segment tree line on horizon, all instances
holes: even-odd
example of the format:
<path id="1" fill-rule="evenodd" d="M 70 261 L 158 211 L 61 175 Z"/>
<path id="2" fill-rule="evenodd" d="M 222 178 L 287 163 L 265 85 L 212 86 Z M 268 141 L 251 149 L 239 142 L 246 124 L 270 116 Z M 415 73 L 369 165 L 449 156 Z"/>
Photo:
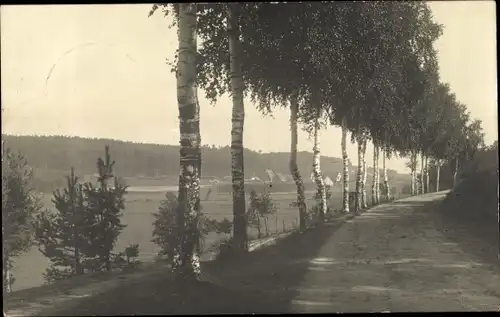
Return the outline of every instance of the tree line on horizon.
<path id="1" fill-rule="evenodd" d="M 439 191 L 441 167 L 447 162 L 455 186 L 460 170 L 484 144 L 481 121 L 471 119 L 466 107 L 440 78 L 435 41 L 442 35 L 443 27 L 434 21 L 429 6 L 424 1 L 400 2 L 361 2 L 237 3 L 213 3 L 154 4 L 148 16 L 158 11 L 173 18 L 172 25 L 178 28 L 178 48 L 171 65 L 177 79 L 177 94 L 180 128 L 180 168 L 178 202 L 182 208 L 178 208 L 176 218 L 180 237 L 172 267 L 175 276 L 182 279 L 197 279 L 200 273 L 199 259 L 195 246 L 199 238 L 196 228 L 200 214 L 199 180 L 204 170 L 201 148 L 199 88 L 203 90 L 207 98 L 215 103 L 220 96 L 229 93 L 232 98 L 231 154 L 233 189 L 233 226 L 232 247 L 235 254 L 247 253 L 245 185 L 246 168 L 244 150 L 245 110 L 244 97 L 248 96 L 264 114 L 270 114 L 276 106 L 290 109 L 291 146 L 289 168 L 297 187 L 297 204 L 301 230 L 305 230 L 310 216 L 305 201 L 303 176 L 297 165 L 297 132 L 299 123 L 314 139 L 312 166 L 317 187 L 318 207 L 313 215 L 318 225 L 324 221 L 327 211 L 326 197 L 327 193 L 322 174 L 320 138 L 321 130 L 328 125 L 340 126 L 342 130 L 343 190 L 343 212 L 358 213 L 369 205 L 366 192 L 367 166 L 365 154 L 368 140 L 374 144 L 371 206 L 390 199 L 386 160 L 394 155 L 409 158 L 411 195 L 425 193 L 430 189 L 429 170 L 434 167 L 436 174 L 435 190 Z M 349 209 L 349 169 L 346 145 L 349 139 L 358 145 L 355 204 L 354 210 Z M 340 146 L 326 143 L 322 146 Z"/>
<path id="2" fill-rule="evenodd" d="M 135 143 L 116 140 L 60 136 L 24 136 L 2 135 L 2 139 L 12 151 L 21 152 L 26 158 L 30 166 L 35 169 L 34 178 L 34 184 L 36 189 L 43 192 L 48 192 L 65 185 L 64 180 L 70 168 L 74 168 L 79 175 L 91 175 L 95 173 L 94 157 L 99 156 L 104 146 L 109 145 L 116 156 L 120 157 L 115 168 L 124 177 L 160 177 L 172 178 L 177 182 L 179 146 Z M 247 177 L 257 176 L 261 179 L 267 180 L 266 168 L 285 175 L 289 173 L 288 167 L 282 162 L 288 160 L 289 154 L 284 152 L 262 153 L 253 150 L 245 149 Z M 230 147 L 203 145 L 202 149 L 204 176 L 222 178 L 230 175 Z M 323 174 L 333 179 L 342 171 L 342 162 L 340 158 L 321 156 L 324 163 Z M 297 164 L 301 174 L 309 176 L 311 172 L 311 166 L 310 162 L 311 152 L 297 152 Z M 396 177 L 397 171 L 388 169 L 389 177 Z M 370 175 L 373 170 L 369 168 Z M 350 165 L 351 171 L 354 166 Z"/>

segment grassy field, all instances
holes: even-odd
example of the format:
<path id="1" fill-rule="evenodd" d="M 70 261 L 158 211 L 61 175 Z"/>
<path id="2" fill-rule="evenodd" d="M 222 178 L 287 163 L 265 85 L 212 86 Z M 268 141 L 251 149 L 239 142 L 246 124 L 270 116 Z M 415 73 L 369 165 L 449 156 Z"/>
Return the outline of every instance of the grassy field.
<path id="1" fill-rule="evenodd" d="M 165 191 L 129 192 L 126 197 L 126 207 L 122 220 L 127 226 L 119 237 L 115 250 L 121 251 L 130 244 L 140 244 L 140 261 L 152 261 L 159 250 L 158 246 L 151 242 L 152 236 L 152 223 L 154 219 L 152 213 L 157 211 L 160 201 L 164 199 Z M 42 285 L 44 282 L 42 274 L 49 265 L 48 261 L 38 250 L 36 246 L 29 251 L 16 259 L 13 270 L 16 280 L 13 286 L 13 291 Z M 269 233 L 283 231 L 283 224 L 287 231 L 298 224 L 298 210 L 289 206 L 295 199 L 295 193 L 273 193 L 272 196 L 278 206 L 278 211 L 276 215 L 269 218 L 267 222 Z M 223 193 L 219 194 L 213 193 L 208 201 L 202 201 L 204 213 L 210 217 L 220 220 L 225 218 L 232 219 L 232 198 L 230 194 Z M 332 195 L 331 203 L 333 208 L 340 208 L 340 192 Z M 217 241 L 221 237 L 215 234 L 210 234 L 206 239 L 205 248 Z M 43 201 L 45 208 L 52 209 L 51 194 L 44 194 Z M 313 192 L 307 192 L 308 206 L 312 205 Z M 256 229 L 249 229 L 249 237 L 256 237 L 257 233 Z M 203 188 L 201 195 L 203 200 L 208 189 Z M 262 220 L 262 232 L 265 233 L 264 224 Z"/>

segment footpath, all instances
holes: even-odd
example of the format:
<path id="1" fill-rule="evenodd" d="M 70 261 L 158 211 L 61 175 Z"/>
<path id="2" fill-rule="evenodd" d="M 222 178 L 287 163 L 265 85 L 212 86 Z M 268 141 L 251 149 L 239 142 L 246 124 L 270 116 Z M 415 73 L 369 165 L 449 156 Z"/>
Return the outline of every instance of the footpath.
<path id="1" fill-rule="evenodd" d="M 449 225 L 445 228 L 436 220 L 439 212 L 437 206 L 444 197 L 445 191 L 400 200 L 375 207 L 356 217 L 340 222 L 331 223 L 302 234 L 293 234 L 273 245 L 251 253 L 244 257 L 224 264 L 207 263 L 203 265 L 204 281 L 188 285 L 177 286 L 166 271 L 147 278 L 134 280 L 94 297 L 78 300 L 71 306 L 38 314 L 63 316 L 94 315 L 261 313 L 410 312 L 469 311 L 496 311 L 500 309 L 500 272 L 498 263 L 489 263 L 476 257 L 460 244 L 448 237 Z"/>

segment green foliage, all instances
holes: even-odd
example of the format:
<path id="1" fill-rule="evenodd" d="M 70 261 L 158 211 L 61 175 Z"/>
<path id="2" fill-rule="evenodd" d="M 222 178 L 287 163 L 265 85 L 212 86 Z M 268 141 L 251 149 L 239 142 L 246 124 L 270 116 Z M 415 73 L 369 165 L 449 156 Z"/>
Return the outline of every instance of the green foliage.
<path id="1" fill-rule="evenodd" d="M 233 222 L 226 218 L 222 219 L 224 220 L 219 221 L 212 219 L 208 219 L 208 225 L 207 227 L 210 232 L 214 232 L 218 234 L 222 234 L 224 236 L 215 243 L 215 244 L 210 247 L 209 252 L 215 252 L 217 260 L 225 259 L 230 257 L 234 255 L 233 248 L 233 244 L 234 242 L 232 234 L 233 230 Z"/>
<path id="2" fill-rule="evenodd" d="M 21 153 L 14 153 L 9 149 L 2 149 L 2 223 L 3 257 L 3 291 L 5 292 L 8 284 L 12 284 L 14 280 L 9 268 L 11 268 L 14 258 L 20 255 L 31 247 L 33 240 L 33 234 L 34 230 L 33 225 L 36 215 L 40 213 L 42 207 L 39 198 L 33 190 L 32 183 L 33 176 L 32 170 L 28 165 L 27 161 Z"/>
<path id="3" fill-rule="evenodd" d="M 267 222 L 270 216 L 276 213 L 278 208 L 269 192 L 265 191 L 259 194 L 253 189 L 250 193 L 249 200 L 250 200 L 246 215 L 247 221 L 247 226 L 256 228 L 258 231 L 258 238 L 261 238 L 262 234 L 261 230 L 262 228 L 262 220 L 267 235 L 268 233 Z"/>
<path id="4" fill-rule="evenodd" d="M 177 208 L 179 208 L 177 198 L 173 193 L 167 192 L 165 197 L 166 199 L 161 202 L 157 213 L 153 213 L 155 220 L 153 223 L 153 230 L 152 234 L 153 236 L 152 242 L 160 246 L 159 256 L 166 257 L 169 263 L 173 260 L 174 250 L 178 244 L 178 237 L 176 219 Z"/>
<path id="5" fill-rule="evenodd" d="M 137 244 L 132 244 L 125 248 L 124 253 L 127 259 L 127 262 L 130 262 L 130 260 L 133 260 L 139 256 L 139 245 Z"/>
<path id="6" fill-rule="evenodd" d="M 496 226 L 496 233 L 498 229 L 498 176 L 498 149 L 497 142 L 491 146 L 478 150 L 476 155 L 465 174 L 462 182 L 448 193 L 443 205 L 447 211 L 455 217 L 465 218 L 469 222 L 476 222 L 483 223 L 482 228 Z"/>
<path id="7" fill-rule="evenodd" d="M 54 191 L 52 200 L 57 211 L 55 213 L 46 211 L 42 213 L 37 217 L 35 235 L 40 252 L 51 261 L 51 266 L 46 272 L 45 277 L 48 282 L 76 275 L 83 275 L 85 269 L 82 263 L 91 248 L 88 228 L 94 223 L 88 216 L 85 206 L 85 202 L 82 185 L 78 184 L 78 178 L 71 168 L 71 172 L 67 179 L 67 187 L 62 191 L 59 189 Z"/>
<path id="8" fill-rule="evenodd" d="M 270 193 L 265 191 L 259 195 L 254 189 L 250 194 L 249 199 L 250 199 L 249 206 L 247 212 L 247 223 L 251 226 L 259 226 L 260 218 L 267 218 L 277 212 L 277 207 Z"/>
<path id="9" fill-rule="evenodd" d="M 179 236 L 176 221 L 176 214 L 179 207 L 177 196 L 171 192 L 166 192 L 165 199 L 161 202 L 157 213 L 152 213 L 155 218 L 153 224 L 152 241 L 160 247 L 159 256 L 166 259 L 169 262 L 173 261 L 174 251 L 178 244 L 178 240 Z M 207 234 L 211 232 L 222 233 L 229 235 L 231 234 L 232 226 L 232 222 L 226 219 L 219 221 L 206 217 L 203 213 L 201 205 L 201 211 L 199 217 L 199 233 L 198 235 L 200 239 L 199 244 L 199 252 L 202 252 L 204 248 L 204 240 Z"/>
<path id="10" fill-rule="evenodd" d="M 142 264 L 138 259 L 140 251 L 138 244 L 132 244 L 127 247 L 123 251 L 118 253 L 113 256 L 113 268 L 118 270 L 127 272 L 128 271 L 132 271 L 138 268 Z"/>
<path id="11" fill-rule="evenodd" d="M 233 246 L 234 240 L 233 242 L 233 237 L 225 237 L 218 241 L 217 245 L 218 251 L 216 255 L 216 259 L 218 260 L 222 260 L 230 258 L 234 255 Z"/>
<path id="12" fill-rule="evenodd" d="M 233 224 L 229 219 L 225 218 L 221 221 L 215 221 L 213 226 L 215 230 L 214 231 L 219 234 L 224 234 L 228 236 L 231 236 L 232 232 Z"/>
<path id="13" fill-rule="evenodd" d="M 93 220 L 92 225 L 88 227 L 91 248 L 88 255 L 92 257 L 97 257 L 101 264 L 101 269 L 111 270 L 112 254 L 117 238 L 126 225 L 121 223 L 122 212 L 125 208 L 125 198 L 127 186 L 119 178 L 114 176 L 112 169 L 114 162 L 111 162 L 109 154 L 109 147 L 105 146 L 105 160 L 98 158 L 97 162 L 99 187 L 95 187 L 90 183 L 84 184 L 83 189 L 84 195 L 86 199 L 86 209 L 89 217 Z M 114 187 L 108 187 L 108 180 L 114 177 Z"/>
<path id="14" fill-rule="evenodd" d="M 53 283 L 59 281 L 68 279 L 75 276 L 75 274 L 72 268 L 66 266 L 60 267 L 58 267 L 53 265 L 46 269 L 46 270 L 43 274 L 44 280 L 48 283 Z"/>
<path id="15" fill-rule="evenodd" d="M 319 191 L 316 191 L 315 194 L 314 198 L 315 202 L 312 207 L 308 210 L 308 216 L 307 220 L 308 222 L 307 226 L 309 226 L 316 223 L 319 219 L 319 215 L 321 202 L 321 197 Z M 332 190 L 331 186 L 325 185 L 326 198 L 327 202 L 327 208 L 326 215 L 325 215 L 327 218 L 332 215 L 334 211 L 329 203 L 332 194 Z"/>
<path id="16" fill-rule="evenodd" d="M 121 222 L 122 211 L 125 207 L 126 186 L 114 175 L 112 168 L 115 162 L 111 162 L 108 145 L 105 149 L 105 160 L 98 158 L 97 163 L 99 188 L 88 182 L 81 184 L 71 168 L 71 174 L 67 178 L 67 187 L 62 190 L 59 189 L 53 192 L 53 202 L 57 212 L 43 212 L 37 217 L 36 226 L 36 238 L 41 253 L 51 260 L 51 266 L 44 275 L 45 279 L 49 282 L 87 273 L 105 270 L 112 271 L 113 251 L 117 238 L 125 226 Z M 111 177 L 114 177 L 114 186 L 110 188 L 107 183 Z"/>

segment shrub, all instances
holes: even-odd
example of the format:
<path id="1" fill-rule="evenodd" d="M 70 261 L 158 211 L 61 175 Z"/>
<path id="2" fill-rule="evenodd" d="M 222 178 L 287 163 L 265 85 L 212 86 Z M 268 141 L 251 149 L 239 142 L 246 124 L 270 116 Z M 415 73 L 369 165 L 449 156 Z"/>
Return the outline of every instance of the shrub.
<path id="1" fill-rule="evenodd" d="M 67 267 L 59 267 L 52 265 L 43 273 L 44 280 L 48 283 L 52 283 L 57 281 L 69 279 L 75 275 L 74 271 L 71 268 Z"/>
<path id="2" fill-rule="evenodd" d="M 314 198 L 315 202 L 311 208 L 309 210 L 306 220 L 306 226 L 308 227 L 313 225 L 319 222 L 320 220 L 320 213 L 319 215 L 320 210 L 321 198 L 320 193 L 316 190 Z M 326 198 L 327 202 L 329 202 L 331 198 L 332 194 L 332 187 L 327 185 L 325 185 Z M 327 208 L 325 218 L 329 218 L 333 213 L 334 211 L 330 204 L 327 203 Z"/>
<path id="3" fill-rule="evenodd" d="M 49 283 L 56 280 L 65 279 L 75 275 L 80 275 L 90 272 L 98 272 L 103 270 L 112 271 L 114 260 L 113 251 L 117 238 L 125 226 L 121 222 L 122 211 L 125 207 L 124 202 L 127 187 L 112 173 L 115 162 L 111 162 L 108 145 L 105 149 L 105 159 L 97 158 L 98 178 L 99 186 L 94 187 L 89 181 L 80 185 L 73 169 L 67 179 L 67 187 L 62 190 L 59 189 L 53 192 L 53 202 L 57 212 L 43 212 L 37 218 L 35 228 L 36 238 L 40 252 L 50 259 L 51 267 L 45 272 L 44 277 Z M 114 177 L 114 187 L 108 187 L 108 181 Z"/>
<path id="4" fill-rule="evenodd" d="M 63 191 L 59 190 L 54 191 L 52 201 L 56 207 L 56 212 L 43 212 L 37 218 L 35 226 L 35 235 L 40 252 L 51 261 L 51 267 L 46 270 L 45 278 L 49 283 L 61 279 L 65 279 L 71 276 L 84 274 L 84 266 L 82 266 L 82 260 L 89 248 L 88 229 L 87 217 L 85 217 L 84 198 L 82 188 L 78 183 L 78 179 L 74 174 L 74 170 L 71 168 L 71 172 L 67 179 L 67 187 Z"/>
<path id="5" fill-rule="evenodd" d="M 121 252 L 115 255 L 113 259 L 114 268 L 123 271 L 132 271 L 138 269 L 142 263 L 142 262 L 136 259 L 139 257 L 140 250 L 139 252 L 139 244 L 132 244 L 127 247 Z"/>
<path id="6" fill-rule="evenodd" d="M 257 228 L 258 232 L 258 238 L 262 237 L 261 236 L 261 218 L 264 218 L 264 223 L 267 236 L 269 233 L 267 226 L 267 221 L 269 217 L 277 212 L 277 206 L 272 198 L 270 193 L 266 191 L 258 195 L 255 190 L 252 190 L 250 194 L 250 201 L 249 206 L 247 212 L 247 226 Z"/>
<path id="7" fill-rule="evenodd" d="M 233 240 L 231 236 L 227 237 L 225 237 L 218 241 L 216 245 L 217 251 L 216 256 L 216 260 L 224 260 L 232 257 L 233 255 L 233 250 L 232 248 L 233 244 Z"/>
<path id="8" fill-rule="evenodd" d="M 28 250 L 31 246 L 33 242 L 33 224 L 36 216 L 40 211 L 42 207 L 39 196 L 34 192 L 32 184 L 33 176 L 32 171 L 23 155 L 19 153 L 15 154 L 8 149 L 4 151 L 2 143 L 2 224 L 3 258 L 3 292 L 6 293 L 10 292 L 11 287 L 14 282 L 14 277 L 11 271 L 13 259 Z"/>
<path id="9" fill-rule="evenodd" d="M 158 245 L 160 249 L 158 256 L 169 262 L 173 261 L 174 251 L 175 248 L 178 244 L 178 237 L 176 221 L 176 217 L 177 209 L 179 208 L 177 196 L 171 192 L 167 192 L 163 201 L 161 202 L 157 213 L 152 213 L 155 218 L 153 225 L 153 238 L 151 241 Z M 222 230 L 217 221 L 206 217 L 203 213 L 203 208 L 201 205 L 198 225 L 199 235 L 198 252 L 201 253 L 205 247 L 204 243 L 206 235 L 210 232 L 216 232 Z M 233 224 L 230 222 L 231 228 Z M 223 224 L 227 226 L 229 224 Z"/>
<path id="10" fill-rule="evenodd" d="M 173 260 L 173 251 L 177 244 L 178 243 L 176 229 L 176 214 L 178 206 L 177 198 L 172 192 L 167 192 L 165 196 L 165 200 L 161 201 L 157 213 L 153 213 L 155 220 L 153 223 L 153 233 L 152 231 L 153 238 L 151 241 L 160 246 L 159 256 L 166 257 L 166 260 L 170 262 Z"/>

